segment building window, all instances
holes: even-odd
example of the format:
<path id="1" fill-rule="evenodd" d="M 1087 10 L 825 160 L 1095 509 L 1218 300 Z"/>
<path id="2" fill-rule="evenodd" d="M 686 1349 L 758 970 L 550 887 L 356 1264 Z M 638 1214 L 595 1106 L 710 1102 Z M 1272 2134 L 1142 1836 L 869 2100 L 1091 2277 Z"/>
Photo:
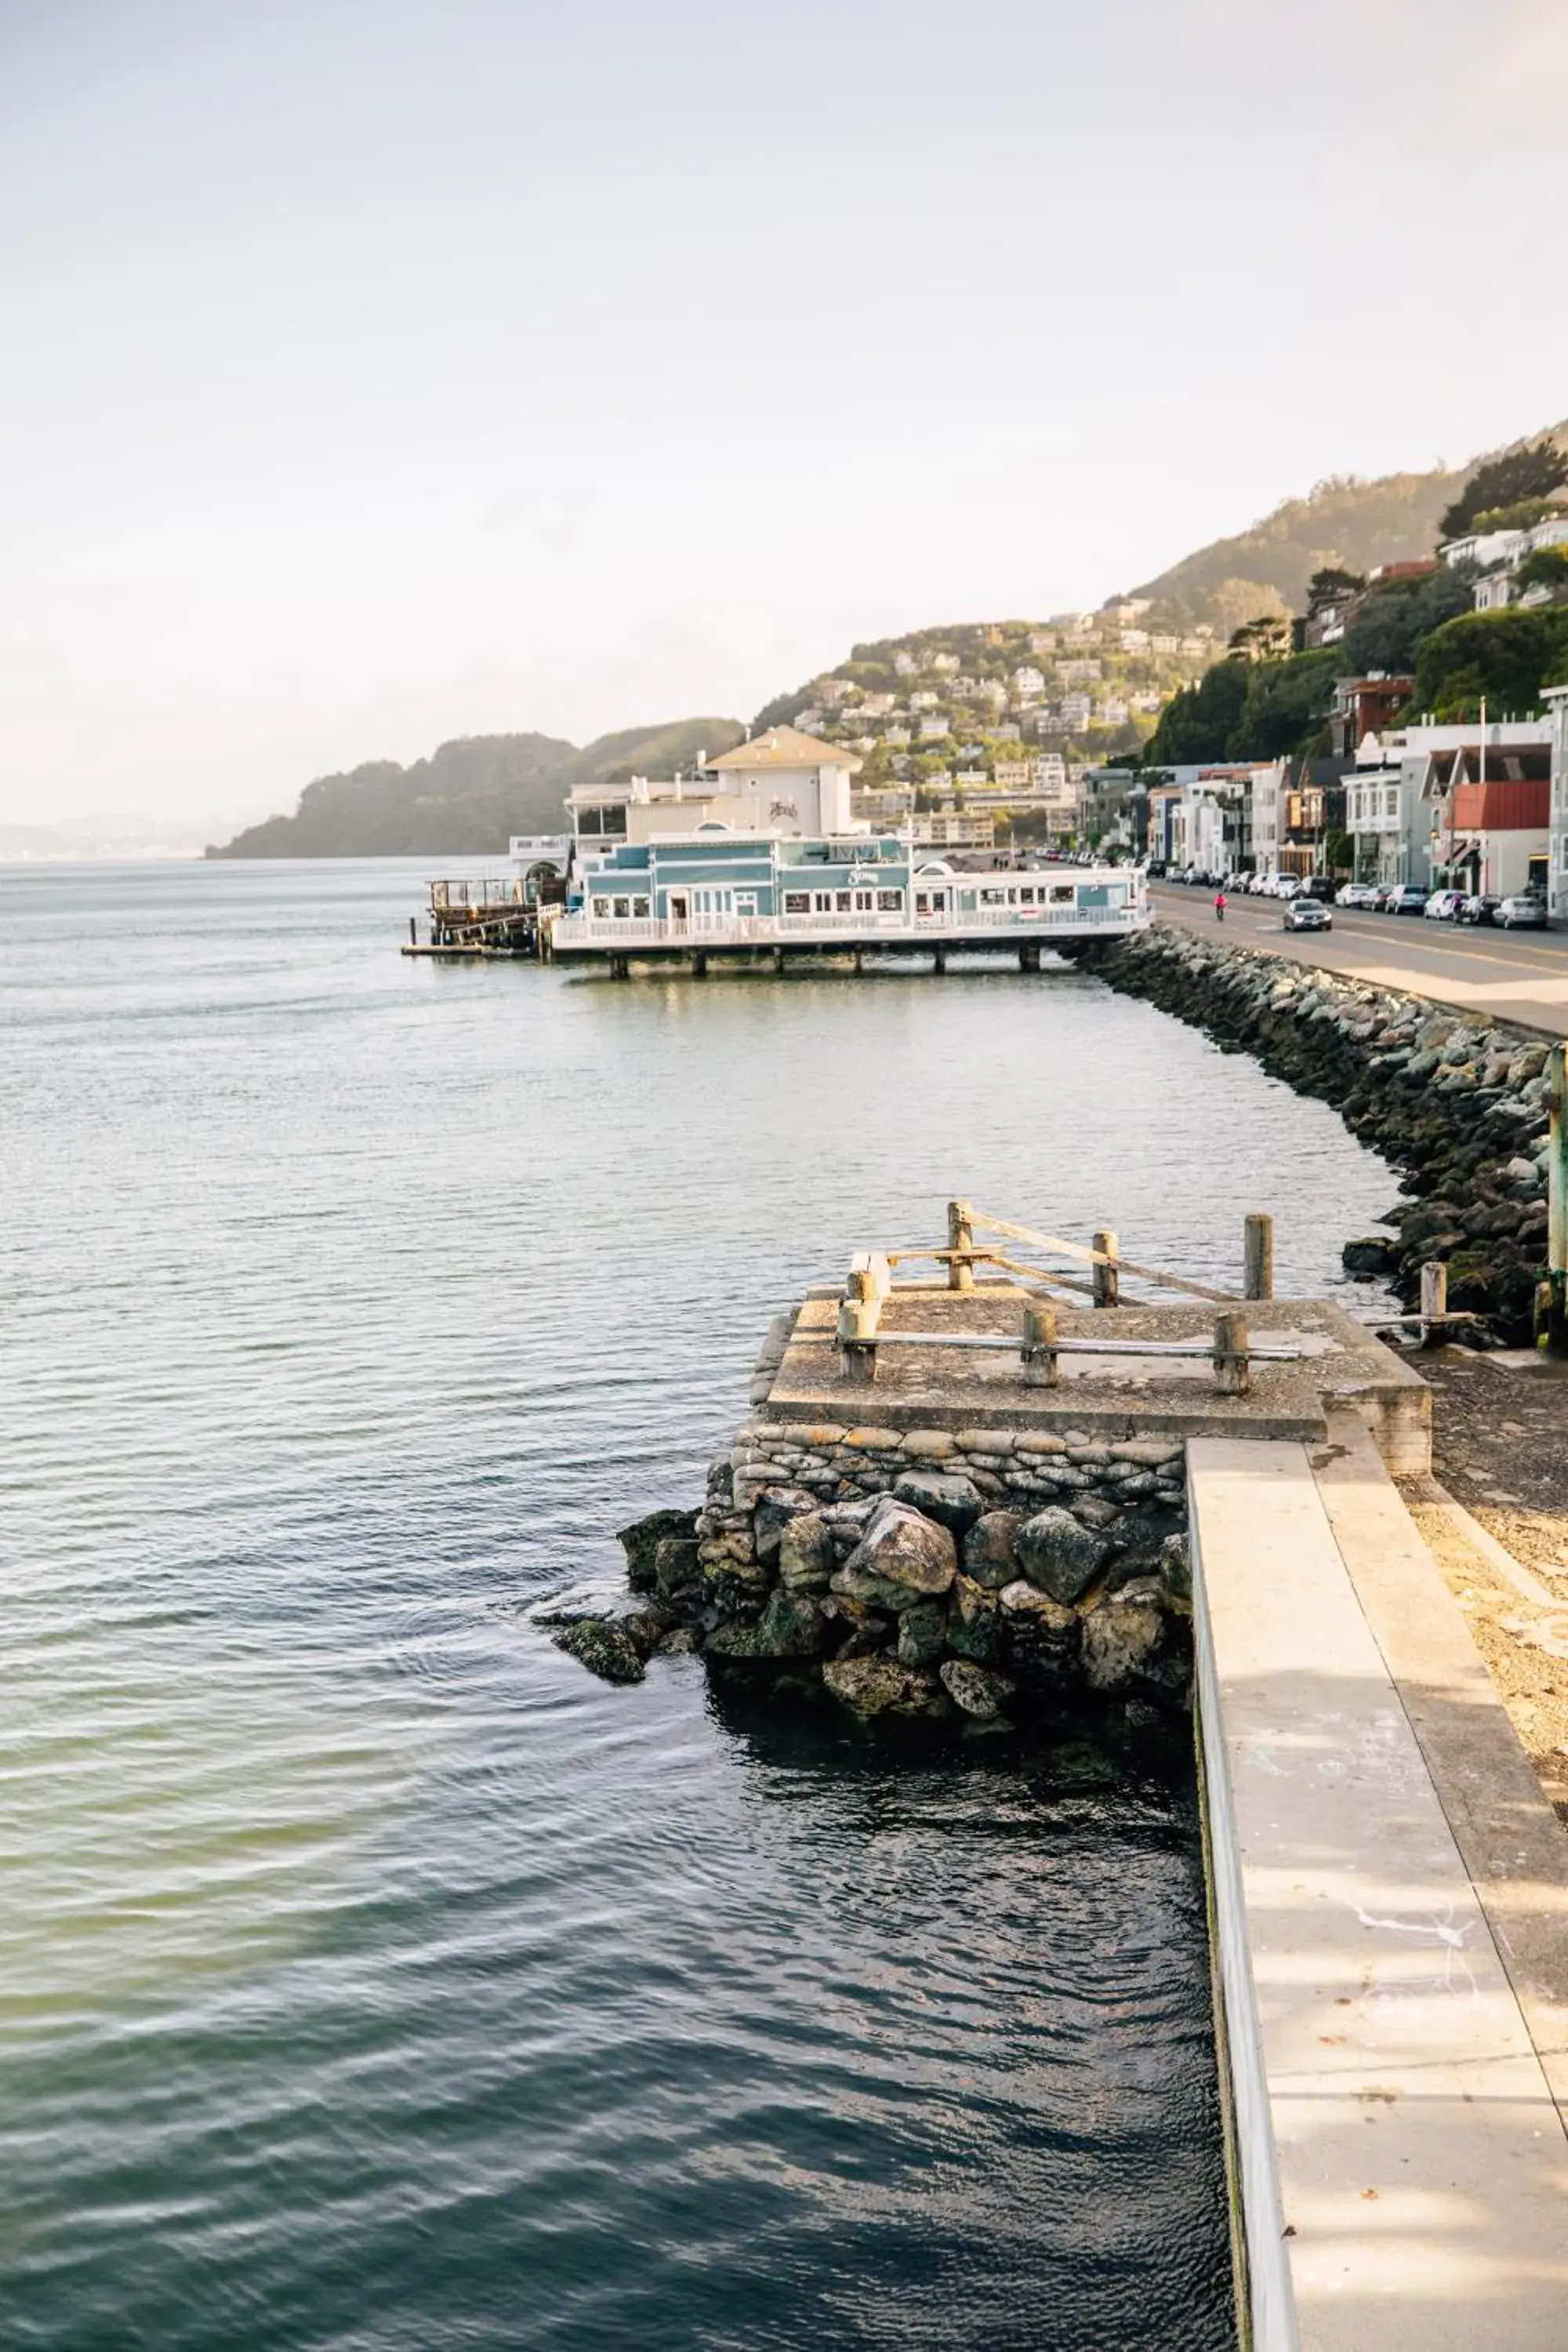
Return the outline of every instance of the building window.
<path id="1" fill-rule="evenodd" d="M 1052 904 L 1073 904 L 1076 897 L 1075 888 L 1071 886 L 1056 886 L 1050 889 L 1050 899 Z"/>
<path id="2" fill-rule="evenodd" d="M 819 914 L 826 914 L 833 912 L 833 893 L 826 891 L 819 891 L 815 894 L 814 911 Z"/>
<path id="3" fill-rule="evenodd" d="M 785 892 L 784 899 L 784 912 L 787 915 L 807 915 L 811 910 L 811 898 L 808 892 Z"/>
<path id="4" fill-rule="evenodd" d="M 852 893 L 847 890 L 840 890 L 835 894 L 836 898 L 837 911 L 840 913 L 848 913 L 853 912 Z"/>
<path id="5" fill-rule="evenodd" d="M 903 900 L 903 892 L 898 889 L 881 889 L 877 892 L 877 907 L 879 912 L 897 913 L 902 911 Z"/>
<path id="6" fill-rule="evenodd" d="M 1398 792 L 1396 787 L 1388 787 L 1385 793 L 1384 801 L 1385 814 L 1391 817 L 1396 817 L 1398 813 Z"/>
<path id="7" fill-rule="evenodd" d="M 593 901 L 593 912 L 596 919 L 608 919 L 612 912 L 612 901 L 607 898 L 595 897 Z"/>
<path id="8" fill-rule="evenodd" d="M 984 888 L 980 893 L 980 902 L 982 906 L 1001 906 L 1006 903 L 1006 891 L 1002 888 Z"/>
<path id="9" fill-rule="evenodd" d="M 647 919 L 649 913 L 649 901 L 646 897 L 634 898 L 632 909 L 634 917 L 640 919 Z"/>
<path id="10" fill-rule="evenodd" d="M 1020 903 L 1032 906 L 1035 902 L 1036 894 L 1034 886 L 1023 886 L 1019 891 Z"/>
<path id="11" fill-rule="evenodd" d="M 629 898 L 616 897 L 614 901 L 614 914 L 616 919 L 628 919 L 631 912 L 631 903 Z"/>

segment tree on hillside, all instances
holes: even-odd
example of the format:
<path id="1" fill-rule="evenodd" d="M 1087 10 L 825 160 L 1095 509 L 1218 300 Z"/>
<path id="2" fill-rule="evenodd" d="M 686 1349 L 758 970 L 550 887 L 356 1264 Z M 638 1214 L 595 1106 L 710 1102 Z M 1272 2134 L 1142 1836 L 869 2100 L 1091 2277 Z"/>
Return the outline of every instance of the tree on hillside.
<path id="1" fill-rule="evenodd" d="M 1259 664 L 1247 672 L 1247 694 L 1226 740 L 1226 756 L 1232 759 L 1272 760 L 1314 750 L 1325 721 L 1335 676 L 1341 666 L 1337 648 L 1321 648 L 1288 658 Z"/>
<path id="2" fill-rule="evenodd" d="M 1308 583 L 1307 610 L 1309 617 L 1313 617 L 1321 610 L 1364 589 L 1366 583 L 1364 575 L 1342 567 L 1331 565 L 1321 568 L 1313 573 Z"/>
<path id="3" fill-rule="evenodd" d="M 1165 707 L 1145 752 L 1150 763 L 1173 765 L 1216 761 L 1226 757 L 1226 745 L 1246 701 L 1248 684 L 1247 665 L 1228 660 L 1216 663 L 1196 685 L 1180 691 Z"/>
<path id="4" fill-rule="evenodd" d="M 1481 464 L 1468 478 L 1458 499 L 1443 512 L 1438 526 L 1441 540 L 1463 537 L 1473 529 L 1477 519 L 1489 510 L 1510 508 L 1525 501 L 1546 498 L 1568 481 L 1568 455 L 1549 436 L 1508 453 Z"/>
<path id="5" fill-rule="evenodd" d="M 1409 579 L 1391 581 L 1367 596 L 1347 622 L 1342 647 L 1344 669 L 1362 675 L 1375 670 L 1400 676 L 1413 668 L 1422 640 L 1437 627 L 1471 608 L 1474 566 L 1439 566 L 1436 572 Z"/>
<path id="6" fill-rule="evenodd" d="M 1450 621 L 1426 638 L 1419 649 L 1412 702 L 1415 709 L 1432 713 L 1438 721 L 1459 722 L 1476 719 L 1483 697 L 1494 717 L 1528 715 L 1539 707 L 1542 687 L 1568 680 L 1568 608 L 1549 606 L 1523 609 L 1515 605 L 1490 612 L 1471 613 Z"/>

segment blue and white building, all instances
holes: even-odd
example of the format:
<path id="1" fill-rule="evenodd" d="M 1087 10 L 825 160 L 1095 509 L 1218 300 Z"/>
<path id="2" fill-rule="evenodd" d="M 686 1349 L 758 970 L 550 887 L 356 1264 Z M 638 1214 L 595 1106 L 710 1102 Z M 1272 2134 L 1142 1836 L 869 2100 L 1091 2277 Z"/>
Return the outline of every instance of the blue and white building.
<path id="1" fill-rule="evenodd" d="M 850 785 L 861 762 L 837 746 L 781 727 L 699 767 L 690 778 L 577 788 L 568 801 L 574 831 L 565 908 L 550 924 L 549 951 L 557 959 L 766 947 L 1027 946 L 1039 938 L 1140 929 L 1148 919 L 1142 877 L 1128 867 L 962 870 L 913 843 L 912 830 L 877 829 L 850 816 Z"/>

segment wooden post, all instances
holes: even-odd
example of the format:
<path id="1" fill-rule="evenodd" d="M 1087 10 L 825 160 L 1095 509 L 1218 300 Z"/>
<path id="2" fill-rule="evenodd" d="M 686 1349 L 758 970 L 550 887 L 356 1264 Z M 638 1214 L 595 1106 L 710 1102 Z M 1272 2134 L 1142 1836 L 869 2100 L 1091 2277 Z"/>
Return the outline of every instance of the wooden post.
<path id="1" fill-rule="evenodd" d="M 1245 1396 L 1250 1390 L 1247 1318 L 1243 1311 L 1228 1311 L 1215 1317 L 1213 1349 L 1215 1384 L 1220 1394 Z"/>
<path id="2" fill-rule="evenodd" d="M 1548 1290 L 1545 1340 L 1553 1353 L 1568 1355 L 1568 1048 L 1561 1042 L 1552 1048 L 1547 1066 L 1550 1117 L 1548 1177 Z"/>
<path id="3" fill-rule="evenodd" d="M 1274 1296 L 1274 1220 L 1268 1213 L 1249 1213 L 1245 1219 L 1244 1238 L 1244 1297 L 1249 1300 L 1271 1300 Z"/>
<path id="4" fill-rule="evenodd" d="M 851 1385 L 872 1385 L 876 1378 L 877 1338 L 881 1303 L 879 1297 L 847 1297 L 838 1307 L 837 1342 L 844 1360 L 844 1378 Z"/>
<path id="5" fill-rule="evenodd" d="M 1119 1268 L 1114 1262 L 1118 1255 L 1118 1236 L 1112 1230 L 1100 1230 L 1093 1234 L 1093 1247 L 1109 1264 L 1097 1257 L 1092 1268 L 1093 1304 L 1097 1307 L 1116 1307 L 1119 1304 Z"/>
<path id="6" fill-rule="evenodd" d="M 773 951 L 773 970 L 776 976 L 783 976 L 785 968 L 784 961 L 784 948 L 781 945 L 775 945 Z"/>
<path id="7" fill-rule="evenodd" d="M 693 949 L 690 959 L 692 977 L 704 980 L 708 975 L 708 956 L 706 950 Z"/>
<path id="8" fill-rule="evenodd" d="M 409 939 L 411 946 L 417 944 L 417 938 L 416 919 L 411 915 L 409 921 Z"/>
<path id="9" fill-rule="evenodd" d="M 1042 1303 L 1025 1307 L 1022 1354 L 1026 1386 L 1054 1387 L 1058 1384 L 1058 1318 L 1055 1305 Z"/>
<path id="10" fill-rule="evenodd" d="M 947 967 L 947 958 L 945 946 L 938 945 L 933 949 L 933 971 L 939 975 L 945 974 Z"/>
<path id="11" fill-rule="evenodd" d="M 954 1200 L 948 1203 L 948 1249 L 955 1253 L 972 1253 L 973 1248 L 973 1211 L 969 1202 Z M 968 1292 L 973 1288 L 973 1268 L 967 1255 L 952 1255 L 948 1260 L 948 1286 L 951 1290 Z"/>
<path id="12" fill-rule="evenodd" d="M 1424 1349 L 1442 1345 L 1447 1328 L 1441 1318 L 1447 1314 L 1447 1264 L 1434 1259 L 1422 1265 L 1420 1271 L 1420 1312 L 1423 1319 L 1420 1329 L 1420 1344 Z"/>

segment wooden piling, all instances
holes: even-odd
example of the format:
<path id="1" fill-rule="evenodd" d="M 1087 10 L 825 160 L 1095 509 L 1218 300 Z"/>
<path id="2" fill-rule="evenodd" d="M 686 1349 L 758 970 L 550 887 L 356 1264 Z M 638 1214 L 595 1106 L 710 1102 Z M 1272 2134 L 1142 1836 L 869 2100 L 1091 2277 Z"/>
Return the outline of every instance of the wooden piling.
<path id="1" fill-rule="evenodd" d="M 846 1298 L 838 1308 L 837 1339 L 843 1360 L 843 1376 L 848 1384 L 862 1386 L 874 1384 L 876 1377 L 877 1336 L 881 1308 L 880 1297 Z"/>
<path id="2" fill-rule="evenodd" d="M 705 980 L 708 975 L 708 956 L 706 951 L 701 950 L 693 950 L 691 953 L 691 971 L 694 978 Z"/>
<path id="3" fill-rule="evenodd" d="M 1213 1349 L 1215 1386 L 1221 1394 L 1241 1396 L 1250 1392 L 1247 1318 L 1244 1312 L 1234 1310 L 1218 1314 L 1215 1318 Z"/>
<path id="4" fill-rule="evenodd" d="M 1244 1240 L 1244 1297 L 1249 1300 L 1271 1300 L 1274 1296 L 1274 1220 L 1268 1213 L 1249 1213 L 1245 1219 Z"/>
<path id="5" fill-rule="evenodd" d="M 1034 1387 L 1053 1387 L 1058 1384 L 1058 1318 L 1056 1307 L 1047 1302 L 1026 1306 L 1024 1312 L 1023 1359 L 1025 1385 Z"/>
<path id="6" fill-rule="evenodd" d="M 1420 1344 L 1424 1349 L 1442 1345 L 1446 1333 L 1446 1326 L 1442 1319 L 1447 1314 L 1447 1266 L 1443 1261 L 1432 1260 L 1422 1265 L 1420 1271 Z"/>
<path id="7" fill-rule="evenodd" d="M 948 1204 L 948 1248 L 952 1253 L 972 1254 L 973 1249 L 973 1215 L 972 1205 L 966 1201 L 953 1200 Z M 969 1255 L 954 1255 L 948 1260 L 948 1286 L 951 1290 L 968 1292 L 973 1289 L 973 1273 Z"/>
<path id="8" fill-rule="evenodd" d="M 1096 1307 L 1116 1307 L 1119 1304 L 1119 1267 L 1115 1262 L 1119 1254 L 1118 1237 L 1114 1231 L 1103 1229 L 1093 1234 L 1093 1247 L 1098 1255 L 1092 1268 L 1093 1302 Z"/>
<path id="9" fill-rule="evenodd" d="M 939 975 L 945 974 L 947 968 L 947 956 L 945 948 L 940 944 L 933 949 L 933 971 Z"/>

